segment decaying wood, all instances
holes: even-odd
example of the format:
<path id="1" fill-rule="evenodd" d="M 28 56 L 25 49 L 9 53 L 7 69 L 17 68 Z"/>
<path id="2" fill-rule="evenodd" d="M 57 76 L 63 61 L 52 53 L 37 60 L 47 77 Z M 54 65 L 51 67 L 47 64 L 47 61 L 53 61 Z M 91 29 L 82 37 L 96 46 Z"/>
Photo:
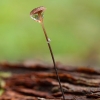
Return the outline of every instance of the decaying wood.
<path id="1" fill-rule="evenodd" d="M 56 76 L 54 72 L 53 66 L 50 64 L 41 62 L 31 61 L 23 61 L 25 62 L 18 63 L 14 63 L 4 62 L 0 63 L 0 71 L 11 72 L 12 74 L 12 76 L 8 78 L 3 78 L 2 76 L 3 81 L 4 79 L 6 84 L 4 87 L 2 87 L 5 91 L 1 97 L 0 96 L 0 100 L 62 100 L 62 96 Z M 73 67 L 64 65 L 60 63 L 55 64 L 57 65 L 60 79 L 61 79 L 61 83 L 63 87 L 66 99 L 67 100 L 100 100 L 100 71 L 98 68 L 94 69 L 95 68 L 79 67 Z"/>

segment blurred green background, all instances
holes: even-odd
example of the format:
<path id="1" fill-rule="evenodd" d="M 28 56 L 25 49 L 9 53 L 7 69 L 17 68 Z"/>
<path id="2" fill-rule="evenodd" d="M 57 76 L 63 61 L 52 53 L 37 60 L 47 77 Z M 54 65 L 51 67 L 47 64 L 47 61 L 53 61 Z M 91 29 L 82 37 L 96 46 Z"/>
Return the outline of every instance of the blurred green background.
<path id="1" fill-rule="evenodd" d="M 55 57 L 56 61 L 58 61 L 69 64 L 70 65 L 88 65 L 86 66 L 93 65 L 100 65 L 100 48 L 99 44 L 100 40 L 100 0 L 27 0 L 1 0 L 0 3 L 0 61 L 5 60 L 14 61 L 18 60 L 33 59 L 40 59 L 44 61 L 50 61 L 51 63 L 51 58 L 43 32 L 41 27 L 40 24 L 34 21 L 30 18 L 29 14 L 32 9 L 36 7 L 43 6 L 47 8 L 44 15 L 44 24 L 47 31 L 48 35 L 51 40 L 51 44 Z"/>

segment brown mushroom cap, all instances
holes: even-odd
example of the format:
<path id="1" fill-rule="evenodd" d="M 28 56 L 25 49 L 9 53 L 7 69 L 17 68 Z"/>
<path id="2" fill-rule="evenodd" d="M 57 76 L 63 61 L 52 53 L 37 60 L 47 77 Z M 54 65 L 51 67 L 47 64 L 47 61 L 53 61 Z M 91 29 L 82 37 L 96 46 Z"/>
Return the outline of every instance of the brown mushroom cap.
<path id="1" fill-rule="evenodd" d="M 46 8 L 42 6 L 35 8 L 30 12 L 30 15 L 37 14 L 44 11 Z"/>

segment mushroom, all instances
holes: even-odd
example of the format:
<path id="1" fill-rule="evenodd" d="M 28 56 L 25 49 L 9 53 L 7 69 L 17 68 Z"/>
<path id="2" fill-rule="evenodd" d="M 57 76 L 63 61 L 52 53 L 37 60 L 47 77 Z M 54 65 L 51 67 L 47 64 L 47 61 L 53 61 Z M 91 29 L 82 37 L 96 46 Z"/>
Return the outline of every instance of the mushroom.
<path id="1" fill-rule="evenodd" d="M 48 47 L 50 51 L 51 56 L 53 63 L 55 71 L 59 84 L 61 92 L 62 92 L 63 100 L 65 100 L 63 88 L 62 88 L 60 80 L 57 69 L 54 57 L 50 43 L 51 40 L 48 38 L 47 33 L 44 26 L 43 21 L 43 12 L 44 12 L 46 8 L 42 6 L 41 6 L 39 7 L 38 7 L 34 9 L 30 12 L 30 17 L 34 20 L 40 23 L 42 27 L 46 40 L 48 44 Z"/>

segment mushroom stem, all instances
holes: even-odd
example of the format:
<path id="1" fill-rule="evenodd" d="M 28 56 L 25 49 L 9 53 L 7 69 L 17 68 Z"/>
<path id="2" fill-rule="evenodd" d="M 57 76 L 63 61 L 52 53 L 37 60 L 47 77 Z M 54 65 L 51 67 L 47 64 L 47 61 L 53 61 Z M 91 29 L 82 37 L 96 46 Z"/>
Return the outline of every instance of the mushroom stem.
<path id="1" fill-rule="evenodd" d="M 58 71 L 56 70 L 58 70 L 56 66 L 55 60 L 54 57 L 50 43 L 50 41 L 48 37 L 43 23 L 43 19 L 41 15 L 41 13 L 38 13 L 40 21 L 40 23 L 42 27 L 46 40 L 47 41 L 50 52 L 52 59 L 54 67 L 56 74 L 59 84 L 61 92 L 62 92 L 63 100 L 65 100 L 64 92 L 62 87 L 61 84 L 60 79 L 58 73 Z"/>

